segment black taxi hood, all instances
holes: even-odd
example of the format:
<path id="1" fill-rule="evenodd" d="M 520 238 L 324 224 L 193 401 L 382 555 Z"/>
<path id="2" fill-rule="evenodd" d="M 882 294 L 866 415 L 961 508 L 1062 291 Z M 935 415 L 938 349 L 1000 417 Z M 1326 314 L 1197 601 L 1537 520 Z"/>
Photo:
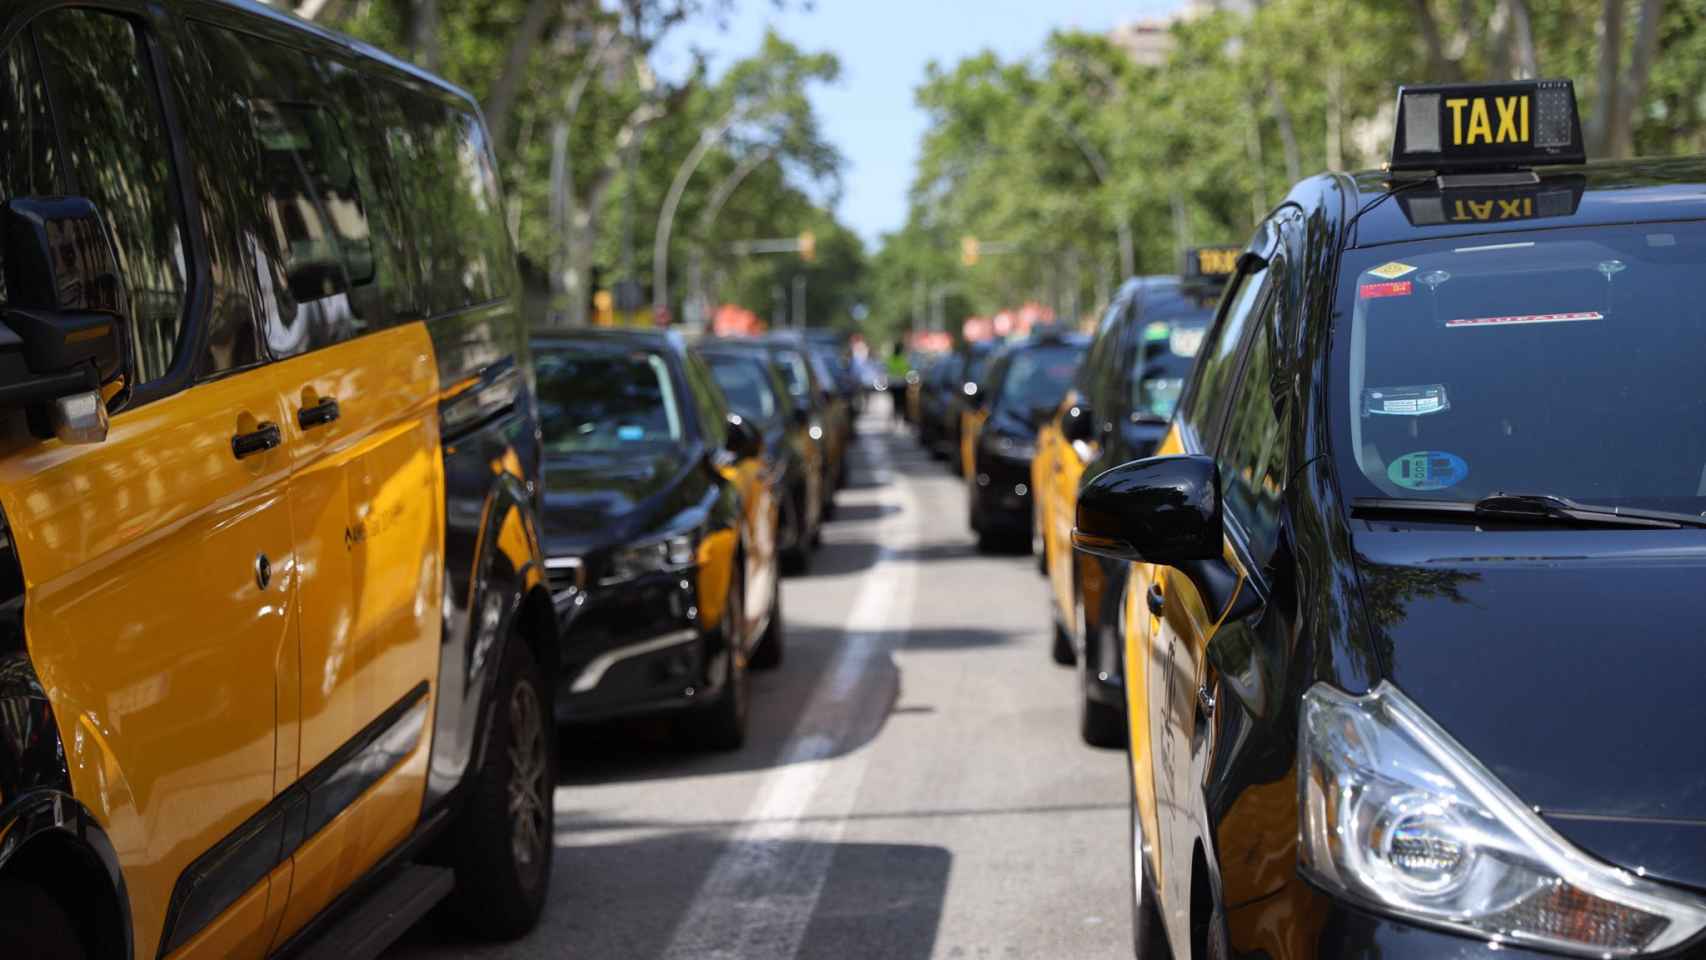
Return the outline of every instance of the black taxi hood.
<path id="1" fill-rule="evenodd" d="M 1610 862 L 1706 889 L 1706 736 L 1700 735 L 1706 704 L 1706 530 L 1613 530 L 1423 531 L 1412 529 L 1390 532 L 1366 530 L 1353 534 L 1371 641 L 1389 678 L 1520 798 L 1574 843 Z"/>
<path id="2" fill-rule="evenodd" d="M 544 495 L 546 538 L 555 545 L 590 549 L 622 541 L 645 531 L 659 515 L 669 512 L 677 498 L 673 495 L 695 463 L 687 451 L 672 448 L 667 450 L 584 453 L 548 457 L 544 465 Z"/>

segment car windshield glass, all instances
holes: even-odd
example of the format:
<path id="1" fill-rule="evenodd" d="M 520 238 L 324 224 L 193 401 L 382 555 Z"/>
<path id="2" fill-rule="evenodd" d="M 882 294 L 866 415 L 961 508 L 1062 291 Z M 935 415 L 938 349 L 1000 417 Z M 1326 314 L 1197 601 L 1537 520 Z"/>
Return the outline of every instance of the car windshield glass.
<path id="1" fill-rule="evenodd" d="M 682 441 L 682 423 L 666 360 L 654 352 L 594 348 L 556 347 L 537 350 L 535 360 L 544 448 L 548 454 L 608 451 L 676 444 Z"/>
<path id="2" fill-rule="evenodd" d="M 1156 316 L 1143 325 L 1134 373 L 1131 379 L 1133 410 L 1163 419 L 1170 418 L 1186 383 L 1213 312 L 1213 304 L 1184 311 Z"/>
<path id="3" fill-rule="evenodd" d="M 1016 412 L 1026 416 L 1053 410 L 1060 402 L 1077 371 L 1083 352 L 1078 347 L 1062 345 L 1021 350 L 1012 355 L 1001 378 L 1000 391 L 994 403 L 994 409 Z"/>
<path id="4" fill-rule="evenodd" d="M 1336 348 L 1335 443 L 1337 468 L 1349 496 L 1473 501 L 1496 492 L 1553 494 L 1587 503 L 1700 513 L 1706 506 L 1706 404 L 1698 385 L 1698 369 L 1706 354 L 1706 317 L 1698 312 L 1703 287 L 1699 265 L 1706 257 L 1706 229 L 1697 223 L 1668 223 L 1441 239 L 1345 253 L 1341 276 Z"/>
<path id="5" fill-rule="evenodd" d="M 965 371 L 962 379 L 967 382 L 981 383 L 984 375 L 988 368 L 994 352 L 988 351 L 970 355 L 965 365 Z"/>
<path id="6" fill-rule="evenodd" d="M 810 386 L 810 378 L 804 357 L 797 352 L 789 350 L 777 353 L 778 364 L 790 394 L 796 398 L 803 398 L 809 396 Z"/>
<path id="7" fill-rule="evenodd" d="M 734 410 L 744 417 L 763 423 L 772 423 L 777 417 L 777 401 L 761 363 L 753 358 L 721 355 L 710 355 L 705 357 L 715 380 L 723 390 Z"/>

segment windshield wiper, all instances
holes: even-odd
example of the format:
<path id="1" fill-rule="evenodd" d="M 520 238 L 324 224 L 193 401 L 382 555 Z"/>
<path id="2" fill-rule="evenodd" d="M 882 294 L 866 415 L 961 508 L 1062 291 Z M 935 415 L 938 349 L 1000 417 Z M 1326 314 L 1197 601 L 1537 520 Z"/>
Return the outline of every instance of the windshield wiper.
<path id="1" fill-rule="evenodd" d="M 1706 517 L 1674 512 L 1635 508 L 1588 505 L 1557 495 L 1496 492 L 1475 501 L 1436 500 L 1385 498 L 1355 498 L 1352 503 L 1352 516 L 1387 516 L 1410 515 L 1434 517 L 1441 516 L 1571 526 L 1592 526 L 1651 529 L 1674 529 L 1682 527 L 1706 527 Z"/>

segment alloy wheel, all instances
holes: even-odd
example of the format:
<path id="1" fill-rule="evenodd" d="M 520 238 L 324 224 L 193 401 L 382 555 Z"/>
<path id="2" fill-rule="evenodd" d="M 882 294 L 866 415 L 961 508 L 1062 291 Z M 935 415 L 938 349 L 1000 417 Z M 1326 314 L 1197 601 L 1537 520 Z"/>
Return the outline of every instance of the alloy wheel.
<path id="1" fill-rule="evenodd" d="M 521 681 L 514 686 L 509 702 L 510 742 L 508 749 L 512 775 L 508 787 L 508 805 L 513 827 L 511 837 L 512 854 L 518 866 L 531 866 L 542 853 L 546 839 L 548 786 L 545 782 L 548 762 L 543 713 L 537 693 L 531 683 Z"/>

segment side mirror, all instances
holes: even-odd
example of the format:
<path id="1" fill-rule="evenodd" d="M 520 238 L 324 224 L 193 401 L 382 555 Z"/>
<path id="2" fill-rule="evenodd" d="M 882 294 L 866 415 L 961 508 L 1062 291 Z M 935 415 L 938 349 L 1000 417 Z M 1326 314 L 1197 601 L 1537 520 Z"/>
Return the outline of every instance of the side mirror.
<path id="1" fill-rule="evenodd" d="M 1073 540 L 1075 548 L 1109 559 L 1176 567 L 1196 586 L 1207 611 L 1240 620 L 1260 607 L 1251 590 L 1240 590 L 1240 576 L 1224 558 L 1224 528 L 1218 467 L 1212 458 L 1195 454 L 1145 458 L 1119 465 L 1094 477 L 1079 492 Z"/>
<path id="2" fill-rule="evenodd" d="M 798 406 L 793 409 L 793 421 L 797 427 L 810 427 L 812 420 L 812 412 L 810 408 L 806 406 Z"/>
<path id="3" fill-rule="evenodd" d="M 12 199 L 4 206 L 3 223 L 8 301 L 0 315 L 0 407 L 25 409 L 32 433 L 43 438 L 56 436 L 66 443 L 98 442 L 106 437 L 108 414 L 128 396 L 123 389 L 104 394 L 103 387 L 120 381 L 125 367 L 127 333 L 117 256 L 104 224 L 92 202 L 78 196 Z"/>
<path id="4" fill-rule="evenodd" d="M 981 409 L 987 404 L 987 396 L 978 383 L 974 381 L 969 381 L 962 385 L 962 391 L 968 406 L 972 409 Z"/>
<path id="5" fill-rule="evenodd" d="M 1071 405 L 1062 415 L 1061 427 L 1062 435 L 1070 442 L 1091 440 L 1095 434 L 1095 416 L 1086 402 L 1081 401 Z"/>
<path id="6" fill-rule="evenodd" d="M 737 414 L 730 413 L 726 418 L 726 450 L 738 459 L 746 459 L 760 456 L 764 449 L 764 438 L 755 426 Z"/>

